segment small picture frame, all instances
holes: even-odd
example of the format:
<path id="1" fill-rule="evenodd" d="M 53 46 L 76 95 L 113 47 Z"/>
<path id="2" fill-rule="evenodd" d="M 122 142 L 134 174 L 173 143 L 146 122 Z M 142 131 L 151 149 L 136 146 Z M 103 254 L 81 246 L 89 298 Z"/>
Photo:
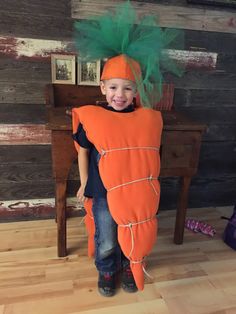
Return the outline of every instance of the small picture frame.
<path id="1" fill-rule="evenodd" d="M 77 76 L 78 81 L 77 84 L 80 85 L 88 85 L 99 86 L 100 84 L 100 74 L 101 64 L 100 60 L 98 60 L 90 62 L 86 62 L 78 60 L 78 78 Z"/>
<path id="2" fill-rule="evenodd" d="M 75 84 L 76 82 L 76 59 L 75 55 L 51 54 L 51 69 L 52 83 L 61 84 Z"/>

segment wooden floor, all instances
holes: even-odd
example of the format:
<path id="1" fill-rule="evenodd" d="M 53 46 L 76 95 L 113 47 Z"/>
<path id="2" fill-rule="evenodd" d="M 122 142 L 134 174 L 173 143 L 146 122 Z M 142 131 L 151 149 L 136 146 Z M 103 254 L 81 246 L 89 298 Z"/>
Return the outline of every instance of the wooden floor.
<path id="1" fill-rule="evenodd" d="M 196 234 L 186 230 L 184 245 L 174 245 L 172 241 L 175 211 L 164 211 L 160 213 L 159 218 L 160 225 L 158 242 L 152 253 L 148 259 L 147 270 L 153 277 L 153 283 L 148 278 L 144 291 L 133 294 L 128 294 L 119 289 L 117 295 L 112 298 L 104 298 L 97 293 L 97 273 L 92 259 L 86 257 L 86 238 L 84 225 L 80 224 L 81 218 L 73 218 L 68 221 L 68 236 L 69 256 L 65 258 L 56 258 L 56 226 L 53 220 L 36 221 L 0 224 L 0 314 L 68 314 L 83 313 L 112 314 L 129 313 L 162 314 L 166 313 L 175 314 L 199 314 L 203 313 L 226 314 L 236 313 L 236 252 L 225 245 L 221 239 L 221 234 L 227 221 L 219 219 L 221 215 L 231 215 L 232 207 L 217 208 L 194 209 L 188 210 L 188 217 L 195 218 L 200 218 L 214 226 L 217 230 L 217 235 L 213 238 L 200 234 Z"/>

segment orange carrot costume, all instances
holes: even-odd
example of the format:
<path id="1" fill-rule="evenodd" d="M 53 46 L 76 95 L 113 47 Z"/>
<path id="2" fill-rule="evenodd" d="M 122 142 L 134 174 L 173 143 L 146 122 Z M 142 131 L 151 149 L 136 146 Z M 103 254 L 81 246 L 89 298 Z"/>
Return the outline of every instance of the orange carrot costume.
<path id="1" fill-rule="evenodd" d="M 107 199 L 111 215 L 118 225 L 118 241 L 123 252 L 130 261 L 132 270 L 138 289 L 142 290 L 144 286 L 143 261 L 144 257 L 150 253 L 156 240 L 157 232 L 157 222 L 156 215 L 158 208 L 160 193 L 160 188 L 158 180 L 160 169 L 160 160 L 159 153 L 162 128 L 162 120 L 160 112 L 144 108 L 138 108 L 133 112 L 122 115 L 116 112 L 109 111 L 101 107 L 89 105 L 79 108 L 73 108 L 73 130 L 75 133 L 80 122 L 82 123 L 89 141 L 93 144 L 101 155 L 99 163 L 99 171 L 104 185 L 107 191 Z M 94 230 L 91 207 L 90 203 L 87 209 L 86 225 L 88 229 L 89 237 L 89 255 L 92 255 L 94 248 L 93 240 Z"/>
<path id="2" fill-rule="evenodd" d="M 107 191 L 107 197 L 110 213 L 118 225 L 118 242 L 124 254 L 131 261 L 131 268 L 138 289 L 142 290 L 144 286 L 143 261 L 145 256 L 149 254 L 155 242 L 157 234 L 157 222 L 156 215 L 159 203 L 160 193 L 158 178 L 160 170 L 160 162 L 159 153 L 162 128 L 162 120 L 160 112 L 145 108 L 141 106 L 151 107 L 161 98 L 163 77 L 162 69 L 181 75 L 183 71 L 175 59 L 171 60 L 167 48 L 182 49 L 181 31 L 160 27 L 153 16 L 138 17 L 130 2 L 130 0 L 117 6 L 114 13 L 111 9 L 103 15 L 92 19 L 94 21 L 82 20 L 75 22 L 75 43 L 78 50 L 80 60 L 87 62 L 107 59 L 102 72 L 101 80 L 108 80 L 113 78 L 133 81 L 137 88 L 138 108 L 124 115 L 91 105 L 73 109 L 73 131 L 76 132 L 80 121 L 86 133 L 88 139 L 96 148 L 101 156 L 99 163 L 99 172 L 103 183 Z M 94 249 L 94 226 L 92 217 L 91 200 L 85 206 L 88 213 L 85 220 L 89 233 L 89 247 L 88 254 L 92 256 Z M 75 143 L 77 150 L 80 147 Z"/>

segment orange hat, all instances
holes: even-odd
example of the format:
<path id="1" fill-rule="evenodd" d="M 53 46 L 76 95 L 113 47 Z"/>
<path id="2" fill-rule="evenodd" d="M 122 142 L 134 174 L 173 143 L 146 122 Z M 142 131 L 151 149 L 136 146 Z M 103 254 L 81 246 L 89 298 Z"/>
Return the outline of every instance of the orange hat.
<path id="1" fill-rule="evenodd" d="M 141 69 L 139 63 L 133 59 L 132 59 L 126 55 L 122 54 L 111 58 L 105 63 L 101 77 L 101 80 L 106 80 L 114 78 L 119 78 L 129 80 L 135 82 L 141 77 Z"/>

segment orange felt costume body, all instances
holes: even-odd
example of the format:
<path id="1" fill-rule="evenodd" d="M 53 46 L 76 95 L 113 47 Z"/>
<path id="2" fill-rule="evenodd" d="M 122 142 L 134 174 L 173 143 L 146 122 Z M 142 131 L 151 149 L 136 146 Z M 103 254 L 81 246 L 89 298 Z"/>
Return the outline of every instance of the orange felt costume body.
<path id="1" fill-rule="evenodd" d="M 156 240 L 157 232 L 157 223 L 156 214 L 158 209 L 160 194 L 160 188 L 158 178 L 160 170 L 160 159 L 159 154 L 162 126 L 162 120 L 161 113 L 152 109 L 138 108 L 131 112 L 124 115 L 96 106 L 90 105 L 72 109 L 73 123 L 73 132 L 76 132 L 79 124 L 82 123 L 88 139 L 96 148 L 101 156 L 99 163 L 99 169 L 100 175 L 107 192 L 107 197 L 110 213 L 118 225 L 118 241 L 123 252 L 130 261 L 133 275 L 138 289 L 142 290 L 144 286 L 143 259 L 150 253 Z M 92 255 L 94 248 L 93 238 L 95 229 L 92 217 L 91 200 L 85 206 L 87 213 L 85 221 L 89 236 L 89 249 L 88 254 Z M 80 147 L 75 143 L 77 151 Z"/>

